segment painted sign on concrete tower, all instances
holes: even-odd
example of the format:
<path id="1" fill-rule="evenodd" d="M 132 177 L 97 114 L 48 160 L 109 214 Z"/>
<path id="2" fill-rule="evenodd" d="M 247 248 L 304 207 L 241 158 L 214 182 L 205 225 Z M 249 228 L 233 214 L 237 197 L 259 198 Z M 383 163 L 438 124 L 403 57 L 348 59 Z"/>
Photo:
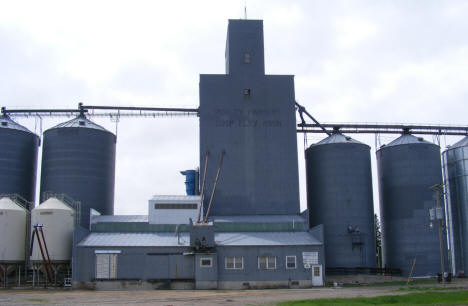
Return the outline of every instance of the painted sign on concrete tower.
<path id="1" fill-rule="evenodd" d="M 229 20 L 226 47 L 226 74 L 219 75 L 207 74 L 200 75 L 200 166 L 202 179 L 206 153 L 209 152 L 204 205 L 206 209 L 214 183 L 221 152 L 226 151 L 210 214 L 218 215 L 287 214 L 296 214 L 300 212 L 299 203 L 298 170 L 294 86 L 294 75 L 265 75 L 264 61 L 263 22 L 259 20 Z"/>

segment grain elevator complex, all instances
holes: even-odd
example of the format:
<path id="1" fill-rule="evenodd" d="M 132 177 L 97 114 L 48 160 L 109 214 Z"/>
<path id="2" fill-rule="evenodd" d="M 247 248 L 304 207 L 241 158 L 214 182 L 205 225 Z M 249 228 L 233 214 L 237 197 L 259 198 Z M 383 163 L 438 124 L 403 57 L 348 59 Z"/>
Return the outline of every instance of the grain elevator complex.
<path id="1" fill-rule="evenodd" d="M 226 74 L 200 74 L 198 109 L 79 106 L 73 119 L 46 130 L 41 138 L 10 118 L 22 113 L 41 113 L 41 110 L 2 110 L 0 121 L 0 259 L 1 285 L 9 286 L 13 283 L 61 285 L 93 289 L 151 288 L 198 289 L 300 288 L 324 285 L 327 277 L 358 274 L 433 277 L 442 271 L 462 276 L 468 261 L 468 235 L 466 215 L 468 208 L 467 166 L 468 142 L 465 137 L 441 154 L 440 147 L 412 134 L 429 134 L 468 135 L 468 127 L 373 125 L 320 125 L 295 98 L 293 75 L 265 75 L 263 24 L 262 20 L 229 20 L 226 43 Z M 114 215 L 114 191 L 116 152 L 116 136 L 88 119 L 88 111 L 105 109 L 122 111 L 179 112 L 198 115 L 200 128 L 199 163 L 197 170 L 185 170 L 187 195 L 156 195 L 148 200 L 148 213 L 143 215 Z M 370 147 L 346 135 L 355 132 L 402 134 L 377 150 L 379 199 L 382 228 L 382 267 L 377 257 Z M 308 133 L 326 133 L 328 137 L 306 148 L 307 210 L 300 212 L 297 132 Z M 39 205 L 34 207 L 39 147 L 42 147 Z M 44 113 L 67 113 L 67 110 L 43 110 Z M 305 115 L 315 122 L 307 125 Z M 302 121 L 296 123 L 296 111 Z"/>

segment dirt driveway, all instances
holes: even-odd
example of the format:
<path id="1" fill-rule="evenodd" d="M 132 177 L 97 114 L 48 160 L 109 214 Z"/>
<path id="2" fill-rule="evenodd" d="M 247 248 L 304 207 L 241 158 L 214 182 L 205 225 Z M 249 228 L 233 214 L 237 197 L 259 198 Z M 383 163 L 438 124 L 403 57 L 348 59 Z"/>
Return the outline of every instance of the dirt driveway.
<path id="1" fill-rule="evenodd" d="M 45 289 L 41 290 L 0 290 L 0 305 L 102 305 L 217 305 L 251 305 L 274 304 L 281 301 L 320 298 L 370 297 L 384 295 L 395 295 L 408 293 L 408 291 L 398 289 L 404 286 L 368 286 L 364 287 L 342 288 L 285 289 L 273 290 L 248 290 L 226 291 L 204 290 L 200 291 L 184 290 L 125 291 L 98 291 Z M 446 287 L 452 287 L 456 289 L 468 289 L 468 280 L 457 280 Z M 434 284 L 425 286 L 442 286 Z"/>

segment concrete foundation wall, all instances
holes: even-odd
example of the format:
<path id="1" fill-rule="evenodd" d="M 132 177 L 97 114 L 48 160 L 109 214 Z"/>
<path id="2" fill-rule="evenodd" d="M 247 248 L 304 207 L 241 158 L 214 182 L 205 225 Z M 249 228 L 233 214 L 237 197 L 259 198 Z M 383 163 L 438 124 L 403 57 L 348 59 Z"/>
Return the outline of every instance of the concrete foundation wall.
<path id="1" fill-rule="evenodd" d="M 157 289 L 165 290 L 169 289 L 176 290 L 195 290 L 195 285 L 194 281 L 183 281 L 161 282 L 132 281 L 114 281 L 110 280 L 108 281 L 102 281 L 80 282 L 73 282 L 72 285 L 73 289 L 103 290 L 105 291 L 120 290 L 159 290 Z"/>
<path id="2" fill-rule="evenodd" d="M 335 282 L 339 284 L 359 284 L 380 283 L 388 282 L 403 281 L 407 281 L 406 277 L 387 276 L 379 275 L 369 275 L 360 274 L 356 275 L 346 275 L 326 276 L 326 283 L 333 283 Z"/>
<path id="3" fill-rule="evenodd" d="M 247 282 L 239 281 L 219 281 L 217 289 L 228 290 L 256 289 L 268 289 L 291 288 L 308 288 L 312 287 L 311 280 L 293 280 L 289 281 L 288 280 L 284 281 L 245 281 Z"/>

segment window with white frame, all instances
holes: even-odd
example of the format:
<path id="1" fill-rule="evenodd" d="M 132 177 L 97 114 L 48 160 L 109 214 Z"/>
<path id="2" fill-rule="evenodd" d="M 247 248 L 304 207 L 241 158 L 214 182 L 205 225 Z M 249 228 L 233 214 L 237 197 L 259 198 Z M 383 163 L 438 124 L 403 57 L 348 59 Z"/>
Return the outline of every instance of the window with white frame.
<path id="1" fill-rule="evenodd" d="M 276 257 L 274 256 L 259 256 L 258 259 L 258 269 L 262 270 L 269 269 L 276 269 Z"/>
<path id="2" fill-rule="evenodd" d="M 225 269 L 230 270 L 242 270 L 243 268 L 243 257 L 241 256 L 234 256 L 230 257 L 225 257 Z"/>
<path id="3" fill-rule="evenodd" d="M 207 268 L 212 267 L 212 259 L 211 257 L 207 257 L 205 258 L 200 258 L 200 267 Z"/>
<path id="4" fill-rule="evenodd" d="M 289 255 L 291 256 L 286 256 L 286 269 L 296 269 L 296 256 L 294 255 Z"/>

